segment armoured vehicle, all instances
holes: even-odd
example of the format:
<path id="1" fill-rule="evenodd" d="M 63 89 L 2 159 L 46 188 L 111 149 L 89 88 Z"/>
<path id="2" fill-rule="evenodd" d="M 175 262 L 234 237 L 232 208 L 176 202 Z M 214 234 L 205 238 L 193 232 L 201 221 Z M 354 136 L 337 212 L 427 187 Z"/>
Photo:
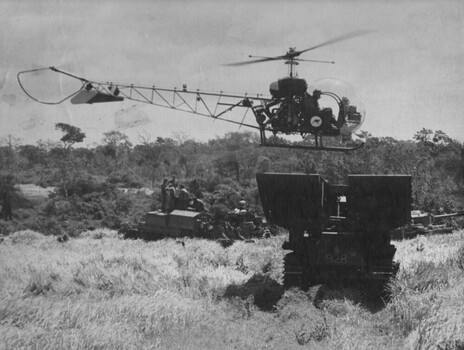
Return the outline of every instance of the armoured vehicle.
<path id="1" fill-rule="evenodd" d="M 166 238 L 198 237 L 217 240 L 224 245 L 232 244 L 236 240 L 249 240 L 254 238 L 261 237 L 270 230 L 260 217 L 249 210 L 238 210 L 230 212 L 223 218 L 214 218 L 205 211 L 199 212 L 192 210 L 182 210 L 176 209 L 170 212 L 154 211 L 146 213 L 141 221 L 136 228 L 125 227 L 123 231 L 125 238 L 138 238 L 148 240 L 154 240 Z"/>
<path id="2" fill-rule="evenodd" d="M 211 230 L 208 216 L 204 213 L 187 210 L 174 210 L 170 212 L 154 211 L 146 213 L 142 220 L 135 229 L 125 229 L 125 238 L 141 238 L 147 240 L 152 240 L 161 239 L 167 237 L 175 238 L 184 237 L 202 237 L 208 234 Z"/>
<path id="3" fill-rule="evenodd" d="M 405 226 L 395 229 L 392 233 L 394 239 L 399 239 L 412 238 L 418 235 L 451 233 L 455 228 L 452 221 L 454 217 L 464 216 L 464 211 L 462 210 L 456 212 L 444 214 L 439 214 L 435 215 L 430 213 L 419 210 L 411 210 L 411 221 Z"/>
<path id="4" fill-rule="evenodd" d="M 390 233 L 393 229 L 404 225 L 410 221 L 411 201 L 411 177 L 407 175 L 348 175 L 348 185 L 331 184 L 318 175 L 299 174 L 257 173 L 257 180 L 259 192 L 264 213 L 268 221 L 289 231 L 289 239 L 284 243 L 283 248 L 290 251 L 284 258 L 284 285 L 305 287 L 314 284 L 365 282 L 369 285 L 382 288 L 385 282 L 397 272 L 399 265 L 393 261 L 396 249 L 390 242 Z"/>

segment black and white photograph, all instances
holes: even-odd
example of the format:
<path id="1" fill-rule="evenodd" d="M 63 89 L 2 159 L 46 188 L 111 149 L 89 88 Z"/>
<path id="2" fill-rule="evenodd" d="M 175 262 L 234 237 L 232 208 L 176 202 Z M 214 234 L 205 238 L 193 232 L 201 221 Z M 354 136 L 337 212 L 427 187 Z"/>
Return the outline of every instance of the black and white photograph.
<path id="1" fill-rule="evenodd" d="M 464 350 L 464 119 L 462 101 L 464 94 L 464 2 L 457 0 L 293 0 L 196 0 L 73 0 L 3 0 L 0 4 L 0 349 L 199 349 L 411 349 Z"/>

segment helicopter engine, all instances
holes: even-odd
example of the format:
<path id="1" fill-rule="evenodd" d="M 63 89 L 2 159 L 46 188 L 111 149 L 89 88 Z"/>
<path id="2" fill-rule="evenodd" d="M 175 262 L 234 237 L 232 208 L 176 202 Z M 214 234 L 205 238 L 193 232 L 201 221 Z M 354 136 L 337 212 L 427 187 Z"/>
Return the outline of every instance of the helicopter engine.
<path id="1" fill-rule="evenodd" d="M 283 132 L 288 134 L 297 129 L 302 118 L 302 102 L 308 86 L 306 80 L 299 78 L 291 77 L 287 77 L 271 83 L 269 89 L 273 100 L 266 106 L 267 115 L 271 117 L 269 120 L 274 132 Z"/>

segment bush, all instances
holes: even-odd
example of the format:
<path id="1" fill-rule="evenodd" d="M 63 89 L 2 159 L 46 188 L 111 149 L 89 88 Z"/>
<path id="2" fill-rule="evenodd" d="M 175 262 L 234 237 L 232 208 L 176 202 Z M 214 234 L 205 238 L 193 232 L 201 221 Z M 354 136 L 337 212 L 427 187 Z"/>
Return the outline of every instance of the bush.
<path id="1" fill-rule="evenodd" d="M 0 235 L 6 236 L 10 234 L 12 231 L 12 227 L 11 223 L 6 221 L 0 220 Z"/>
<path id="2" fill-rule="evenodd" d="M 96 182 L 91 176 L 78 178 L 67 187 L 68 193 L 68 198 L 64 198 L 64 186 L 58 188 L 52 201 L 44 208 L 43 213 L 48 219 L 43 223 L 36 223 L 34 227 L 52 234 L 61 234 L 65 232 L 72 236 L 74 236 L 87 229 L 103 225 L 115 229 L 119 228 L 131 211 L 133 204 L 128 195 L 119 192 L 114 185 L 107 182 Z M 51 219 L 52 216 L 60 218 L 60 225 L 55 225 Z"/>
<path id="3" fill-rule="evenodd" d="M 68 196 L 69 197 L 75 195 L 81 196 L 85 194 L 93 192 L 98 191 L 98 186 L 89 175 L 86 177 L 79 177 L 70 182 L 60 184 L 56 189 L 55 192 L 58 196 L 64 197 Z"/>
<path id="4" fill-rule="evenodd" d="M 119 239 L 120 237 L 119 233 L 116 231 L 108 229 L 100 228 L 101 229 L 90 230 L 84 231 L 78 236 L 83 238 L 100 239 L 106 238 L 113 239 Z"/>
<path id="5" fill-rule="evenodd" d="M 203 198 L 202 188 L 202 184 L 201 180 L 195 179 L 193 179 L 189 181 L 188 186 L 189 192 L 193 194 L 197 198 Z"/>
<path id="6" fill-rule="evenodd" d="M 36 242 L 41 242 L 50 239 L 41 233 L 28 229 L 27 230 L 23 230 L 12 233 L 9 237 L 10 241 L 15 244 L 22 244 L 27 245 L 32 244 Z"/>
<path id="7" fill-rule="evenodd" d="M 38 216 L 35 221 L 29 222 L 27 226 L 31 229 L 47 235 L 60 235 L 64 233 L 64 227 L 63 222 L 60 222 L 56 217 L 50 217 Z"/>
<path id="8" fill-rule="evenodd" d="M 216 187 L 221 183 L 221 178 L 216 174 L 208 174 L 205 180 L 204 181 L 204 186 L 206 190 L 206 191 L 211 192 L 215 191 Z"/>
<path id="9" fill-rule="evenodd" d="M 125 187 L 132 188 L 139 188 L 143 187 L 143 183 L 140 180 L 136 174 L 130 171 L 118 171 L 113 173 L 108 177 L 107 182 L 114 185 L 119 184 Z"/>

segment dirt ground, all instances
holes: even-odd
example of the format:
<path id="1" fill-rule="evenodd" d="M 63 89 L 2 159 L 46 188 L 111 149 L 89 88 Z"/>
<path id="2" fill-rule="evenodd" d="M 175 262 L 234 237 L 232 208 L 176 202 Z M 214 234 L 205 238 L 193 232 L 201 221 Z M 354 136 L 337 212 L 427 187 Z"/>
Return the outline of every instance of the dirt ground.
<path id="1" fill-rule="evenodd" d="M 54 191 L 55 187 L 45 187 L 47 188 L 42 187 L 32 184 L 19 184 L 21 185 L 17 185 L 17 186 L 23 194 L 27 200 L 34 200 L 48 198 L 49 194 Z"/>

